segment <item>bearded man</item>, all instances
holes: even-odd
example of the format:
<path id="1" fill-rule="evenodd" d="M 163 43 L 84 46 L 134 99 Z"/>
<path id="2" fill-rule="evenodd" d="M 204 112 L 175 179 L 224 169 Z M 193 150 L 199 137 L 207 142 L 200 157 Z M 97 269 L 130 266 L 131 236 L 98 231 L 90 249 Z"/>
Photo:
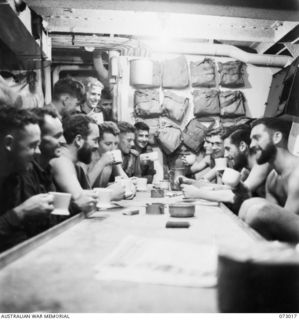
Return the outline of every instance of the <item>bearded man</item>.
<path id="1" fill-rule="evenodd" d="M 288 138 L 291 127 L 291 122 L 278 118 L 266 118 L 257 120 L 253 124 L 251 134 L 251 147 L 256 151 L 256 160 L 258 164 L 270 163 L 274 168 L 267 177 L 266 186 L 266 199 L 254 198 L 244 202 L 239 212 L 239 216 L 252 227 L 268 239 L 295 242 L 299 242 L 299 159 L 288 151 Z"/>
<path id="2" fill-rule="evenodd" d="M 237 171 L 241 172 L 241 182 L 232 189 L 223 188 L 223 186 L 218 186 L 214 184 L 211 184 L 204 186 L 199 182 L 198 186 L 196 181 L 193 185 L 182 185 L 183 191 L 186 197 L 206 199 L 207 200 L 218 201 L 226 203 L 233 212 L 237 214 L 242 202 L 246 199 L 261 186 L 263 185 L 269 171 L 269 164 L 259 165 L 250 160 L 254 156 L 249 148 L 250 142 L 250 127 L 242 126 L 234 129 L 232 133 L 226 133 L 222 136 L 222 140 L 224 140 L 224 155 L 228 160 L 231 167 Z M 246 175 L 242 174 L 246 170 Z"/>
<path id="3" fill-rule="evenodd" d="M 64 192 L 71 193 L 73 200 L 80 210 L 87 212 L 93 208 L 97 201 L 96 194 L 91 190 L 86 191 L 83 189 L 90 189 L 90 183 L 82 167 L 77 164 L 80 162 L 87 164 L 91 163 L 92 158 L 92 153 L 98 150 L 99 144 L 99 129 L 95 121 L 87 116 L 82 114 L 78 114 L 63 118 L 63 129 L 66 145 L 61 148 L 61 157 L 54 159 L 50 162 L 52 169 L 56 186 L 59 191 Z"/>

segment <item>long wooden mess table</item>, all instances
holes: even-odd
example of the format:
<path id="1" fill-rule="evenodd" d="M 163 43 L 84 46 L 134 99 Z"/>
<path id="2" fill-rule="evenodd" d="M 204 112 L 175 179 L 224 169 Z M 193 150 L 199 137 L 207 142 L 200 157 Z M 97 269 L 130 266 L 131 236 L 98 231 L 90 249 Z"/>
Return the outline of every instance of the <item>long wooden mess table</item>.
<path id="1" fill-rule="evenodd" d="M 123 214 L 124 208 L 102 211 L 94 214 L 85 219 L 81 216 L 74 217 L 63 223 L 68 226 L 61 233 L 51 229 L 45 233 L 14 249 L 14 254 L 21 257 L 10 259 L 11 252 L 1 254 L 2 266 L 0 273 L 0 312 L 94 312 L 143 312 L 218 312 L 217 305 L 217 288 L 200 288 L 151 284 L 141 282 L 97 280 L 95 276 L 95 267 L 117 247 L 121 241 L 129 235 L 148 238 L 158 238 L 176 241 L 185 241 L 195 243 L 209 243 L 225 245 L 253 245 L 262 239 L 244 224 L 225 207 L 221 204 L 220 206 L 197 206 L 195 217 L 181 220 L 190 221 L 190 229 L 169 229 L 165 227 L 166 221 L 180 219 L 170 218 L 168 214 L 154 215 L 145 214 L 144 209 L 140 214 L 129 216 Z M 123 202 L 129 206 L 141 206 L 149 202 L 160 202 L 164 200 L 150 198 L 150 192 L 138 192 L 134 200 Z"/>

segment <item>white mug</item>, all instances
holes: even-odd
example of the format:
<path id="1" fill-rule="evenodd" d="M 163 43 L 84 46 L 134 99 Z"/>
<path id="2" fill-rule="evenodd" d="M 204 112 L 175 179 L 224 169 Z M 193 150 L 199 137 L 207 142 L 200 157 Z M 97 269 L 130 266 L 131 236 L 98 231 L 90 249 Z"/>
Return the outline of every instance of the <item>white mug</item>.
<path id="1" fill-rule="evenodd" d="M 118 181 L 117 182 L 122 184 L 125 188 L 126 192 L 125 190 L 125 198 L 131 197 L 135 192 L 136 190 L 134 184 L 132 180 L 127 178 L 128 179 L 124 178 L 126 179 L 121 179 Z"/>
<path id="2" fill-rule="evenodd" d="M 216 158 L 215 161 L 215 169 L 218 170 L 225 170 L 227 166 L 227 158 Z"/>
<path id="3" fill-rule="evenodd" d="M 53 203 L 54 209 L 51 214 L 70 215 L 69 210 L 68 210 L 71 198 L 71 194 L 69 193 L 53 192 L 49 192 L 49 194 L 53 195 Z"/>
<path id="4" fill-rule="evenodd" d="M 223 184 L 230 186 L 232 188 L 236 187 L 239 183 L 241 179 L 241 174 L 240 172 L 235 170 L 231 168 L 226 168 L 222 176 L 222 180 Z"/>
<path id="5" fill-rule="evenodd" d="M 146 191 L 147 189 L 147 178 L 137 178 L 136 181 L 136 185 L 137 191 Z"/>
<path id="6" fill-rule="evenodd" d="M 123 162 L 122 157 L 121 151 L 119 149 L 115 149 L 117 150 L 113 150 L 109 152 L 113 155 L 113 162 L 114 160 L 113 164 L 119 164 Z"/>

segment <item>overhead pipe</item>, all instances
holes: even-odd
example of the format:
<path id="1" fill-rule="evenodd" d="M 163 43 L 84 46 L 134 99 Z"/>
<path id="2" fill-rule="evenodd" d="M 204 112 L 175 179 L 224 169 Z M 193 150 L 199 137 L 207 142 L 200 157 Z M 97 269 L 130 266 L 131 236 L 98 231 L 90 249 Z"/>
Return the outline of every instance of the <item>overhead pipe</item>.
<path id="1" fill-rule="evenodd" d="M 96 71 L 100 81 L 103 83 L 104 87 L 109 87 L 109 73 L 107 69 L 105 68 L 102 56 L 102 51 L 100 50 L 95 50 L 93 53 L 93 61 L 94 67 Z"/>
<path id="2" fill-rule="evenodd" d="M 201 54 L 211 55 L 216 56 L 228 56 L 235 59 L 248 63 L 256 65 L 264 66 L 279 67 L 283 67 L 293 62 L 293 58 L 285 55 L 281 55 L 259 54 L 249 53 L 236 47 L 231 45 L 211 44 L 204 44 L 200 46 Z"/>
<path id="3" fill-rule="evenodd" d="M 249 53 L 236 47 L 231 45 L 219 44 L 198 43 L 178 42 L 171 43 L 167 44 L 167 47 L 163 48 L 152 43 L 146 42 L 154 51 L 159 52 L 174 52 L 182 54 L 202 55 L 219 56 L 224 56 L 233 58 L 247 63 L 261 66 L 278 67 L 283 67 L 292 63 L 293 58 L 285 55 L 277 55 L 261 54 Z"/>

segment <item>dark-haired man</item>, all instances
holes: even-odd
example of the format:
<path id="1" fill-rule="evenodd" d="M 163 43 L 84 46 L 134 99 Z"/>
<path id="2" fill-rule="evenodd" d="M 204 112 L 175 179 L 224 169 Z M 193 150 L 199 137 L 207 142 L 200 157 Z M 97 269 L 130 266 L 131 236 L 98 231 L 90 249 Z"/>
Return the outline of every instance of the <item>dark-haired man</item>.
<path id="1" fill-rule="evenodd" d="M 110 151 L 118 149 L 118 142 L 119 130 L 117 126 L 114 122 L 107 121 L 99 125 L 100 132 L 99 147 L 98 151 L 93 154 L 93 160 L 88 169 L 88 173 L 91 184 L 94 187 L 106 188 L 108 184 L 112 177 L 120 176 L 127 179 L 127 176 L 124 172 L 120 164 L 114 164 L 114 159 Z M 115 183 L 108 187 L 112 190 L 112 200 L 119 200 L 125 197 L 125 190 L 124 186 L 119 183 Z"/>
<path id="2" fill-rule="evenodd" d="M 39 153 L 40 135 L 40 129 L 36 118 L 29 110 L 19 110 L 6 106 L 0 107 L 0 203 L 0 252 L 26 239 L 27 236 L 24 230 L 24 219 L 29 217 L 34 218 L 34 216 L 47 215 L 53 210 L 53 196 L 46 194 L 39 194 L 29 198 L 15 207 L 10 206 L 10 201 L 7 197 L 14 197 L 13 191 L 9 192 L 11 186 L 15 187 L 14 181 L 10 176 L 24 172 L 28 169 L 34 156 Z"/>
<path id="3" fill-rule="evenodd" d="M 135 130 L 135 144 L 134 148 L 141 156 L 141 154 L 153 152 L 152 148 L 149 144 L 149 131 L 150 129 L 146 123 L 142 122 L 138 122 L 134 124 Z M 140 160 L 141 176 L 147 178 L 147 183 L 152 183 L 154 175 L 155 175 L 156 171 L 154 168 L 154 162 L 150 160 Z"/>
<path id="4" fill-rule="evenodd" d="M 56 82 L 53 89 L 53 93 L 52 106 L 54 106 L 62 118 L 79 112 L 79 107 L 83 100 L 85 95 L 85 91 L 84 87 L 82 83 L 78 81 L 68 77 L 69 78 L 62 78 Z"/>
<path id="5" fill-rule="evenodd" d="M 119 121 L 118 126 L 120 131 L 119 140 L 119 147 L 122 153 L 123 161 L 122 167 L 128 177 L 140 177 L 141 173 L 139 153 L 133 149 L 134 145 L 135 137 L 135 130 L 134 126 L 129 123 L 124 121 Z"/>
<path id="6" fill-rule="evenodd" d="M 89 181 L 83 169 L 78 164 L 79 161 L 89 165 L 92 159 L 92 153 L 98 149 L 99 129 L 95 121 L 87 116 L 82 114 L 77 114 L 63 119 L 63 128 L 66 145 L 61 148 L 61 155 L 58 159 L 53 159 L 50 163 L 52 167 L 55 183 L 58 189 L 63 192 L 71 193 L 73 199 L 79 208 L 80 209 L 86 212 L 90 211 L 94 206 L 97 201 L 96 194 L 91 190 Z"/>
<path id="7" fill-rule="evenodd" d="M 286 241 L 299 242 L 299 164 L 298 157 L 291 154 L 288 150 L 288 138 L 291 126 L 291 122 L 277 118 L 264 118 L 256 121 L 252 124 L 251 139 L 251 147 L 256 150 L 256 159 L 259 164 L 270 163 L 274 168 L 267 177 L 266 186 L 266 200 L 258 198 L 248 199 L 242 206 L 239 214 L 242 219 L 268 239 L 276 239 Z"/>
<path id="8" fill-rule="evenodd" d="M 224 143 L 224 155 L 228 160 L 231 166 L 237 171 L 241 172 L 245 169 L 250 171 L 248 177 L 243 177 L 244 181 L 234 188 L 233 190 L 225 188 L 224 191 L 222 186 L 209 185 L 209 186 L 198 188 L 191 186 L 183 185 L 183 191 L 187 197 L 199 197 L 208 200 L 225 202 L 231 208 L 233 212 L 238 213 L 240 206 L 245 199 L 249 197 L 250 193 L 254 191 L 265 182 L 265 180 L 269 171 L 268 164 L 262 166 L 260 165 L 250 163 L 250 159 L 252 155 L 249 149 L 250 141 L 250 128 L 246 126 L 244 127 L 237 127 L 231 134 L 227 133 L 222 136 Z"/>
<path id="9" fill-rule="evenodd" d="M 55 109 L 50 107 L 32 109 L 32 111 L 38 119 L 38 123 L 41 131 L 40 154 L 35 155 L 34 159 L 31 163 L 29 169 L 25 172 L 15 174 L 11 187 L 4 191 L 4 196 L 7 201 L 11 201 L 10 207 L 13 207 L 18 205 L 34 195 L 45 193 L 56 190 L 53 180 L 53 176 L 51 172 L 51 168 L 49 162 L 52 159 L 60 156 L 61 146 L 65 144 L 65 140 L 63 134 L 62 124 Z M 26 219 L 24 222 L 27 235 L 32 236 L 50 227 L 49 217 L 39 216 L 41 217 L 35 217 L 34 220 Z"/>

